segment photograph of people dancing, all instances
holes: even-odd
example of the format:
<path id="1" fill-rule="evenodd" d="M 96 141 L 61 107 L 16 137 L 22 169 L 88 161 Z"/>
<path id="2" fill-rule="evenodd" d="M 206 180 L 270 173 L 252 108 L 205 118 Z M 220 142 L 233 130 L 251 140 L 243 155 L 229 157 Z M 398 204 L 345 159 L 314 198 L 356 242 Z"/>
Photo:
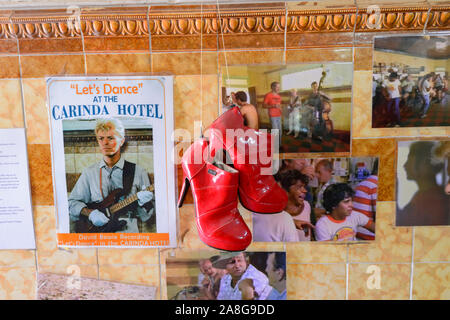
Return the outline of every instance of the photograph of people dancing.
<path id="1" fill-rule="evenodd" d="M 229 109 L 233 103 L 240 107 L 245 117 L 249 119 L 247 125 L 256 124 L 259 130 L 263 129 L 273 134 L 278 133 L 279 151 L 283 153 L 338 152 L 350 152 L 350 139 L 353 73 L 353 63 L 342 63 L 328 63 L 273 65 L 246 65 L 228 66 L 227 72 L 222 72 L 222 83 L 227 85 L 221 88 L 222 112 Z M 237 95 L 241 95 L 244 100 L 238 101 Z"/>
<path id="2" fill-rule="evenodd" d="M 374 41 L 372 109 L 372 128 L 397 127 L 415 127 L 446 126 L 450 125 L 450 101 L 448 97 L 448 69 L 450 58 L 448 47 L 449 35 L 405 36 L 376 37 Z"/>

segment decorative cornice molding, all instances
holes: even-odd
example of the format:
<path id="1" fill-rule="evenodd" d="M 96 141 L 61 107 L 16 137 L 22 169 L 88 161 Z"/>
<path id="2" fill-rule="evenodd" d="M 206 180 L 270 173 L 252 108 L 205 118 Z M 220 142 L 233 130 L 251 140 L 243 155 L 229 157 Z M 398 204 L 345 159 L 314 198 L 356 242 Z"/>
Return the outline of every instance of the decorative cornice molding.
<path id="1" fill-rule="evenodd" d="M 71 38 L 81 37 L 81 33 L 86 37 L 129 37 L 156 36 L 181 36 L 216 35 L 221 32 L 225 35 L 234 35 L 284 33 L 286 28 L 288 33 L 334 32 L 381 32 L 423 30 L 426 22 L 428 30 L 449 30 L 450 7 L 436 7 L 431 9 L 423 7 L 411 8 L 382 8 L 378 14 L 369 14 L 366 9 L 347 9 L 304 11 L 290 11 L 286 13 L 285 9 L 275 8 L 268 8 L 256 9 L 252 6 L 248 11 L 241 8 L 234 10 L 228 8 L 219 12 L 214 8 L 208 8 L 201 11 L 197 8 L 190 7 L 184 11 L 182 6 L 174 6 L 171 13 L 167 11 L 131 12 L 126 11 L 122 13 L 116 8 L 113 13 L 94 13 L 84 12 L 78 17 L 69 16 L 61 12 L 55 13 L 36 11 L 31 14 L 27 13 L 15 12 L 10 16 L 0 17 L 0 39 L 38 39 Z"/>

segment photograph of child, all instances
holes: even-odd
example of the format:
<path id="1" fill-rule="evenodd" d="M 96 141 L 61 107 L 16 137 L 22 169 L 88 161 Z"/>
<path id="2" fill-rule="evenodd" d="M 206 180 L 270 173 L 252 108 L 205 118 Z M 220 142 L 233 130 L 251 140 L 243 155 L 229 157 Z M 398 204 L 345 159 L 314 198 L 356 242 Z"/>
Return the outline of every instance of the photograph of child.
<path id="1" fill-rule="evenodd" d="M 374 37 L 372 103 L 372 128 L 397 127 L 415 127 L 446 126 L 450 125 L 450 101 L 448 95 L 448 72 L 450 65 L 450 53 L 448 45 L 449 35 L 442 34 L 438 35 L 412 36 L 411 35 Z"/>
<path id="2" fill-rule="evenodd" d="M 324 63 L 320 64 L 257 65 L 228 66 L 226 72 L 222 71 L 222 83 L 221 98 L 223 111 L 228 109 L 232 106 L 238 106 L 243 114 L 246 126 L 256 129 L 266 129 L 273 134 L 278 136 L 280 153 L 343 152 L 350 152 L 350 133 L 352 94 L 353 65 L 349 63 Z"/>
<path id="3" fill-rule="evenodd" d="M 450 151 L 450 140 L 434 141 L 424 141 L 398 141 L 398 148 L 397 171 L 397 197 L 396 226 L 427 226 L 450 225 L 450 173 L 449 169 Z"/>
<path id="4" fill-rule="evenodd" d="M 209 256 L 205 253 L 201 258 L 171 258 L 166 260 L 167 270 L 167 290 L 169 299 L 174 300 L 286 300 L 287 296 L 286 289 L 286 254 L 282 252 L 228 252 Z"/>
<path id="5" fill-rule="evenodd" d="M 282 160 L 281 166 L 274 178 L 288 194 L 288 202 L 284 211 L 270 215 L 256 213 L 252 213 L 253 225 L 253 241 L 258 242 L 338 241 L 354 241 L 375 240 L 376 205 L 378 186 L 378 158 L 318 158 L 314 159 L 292 159 Z"/>

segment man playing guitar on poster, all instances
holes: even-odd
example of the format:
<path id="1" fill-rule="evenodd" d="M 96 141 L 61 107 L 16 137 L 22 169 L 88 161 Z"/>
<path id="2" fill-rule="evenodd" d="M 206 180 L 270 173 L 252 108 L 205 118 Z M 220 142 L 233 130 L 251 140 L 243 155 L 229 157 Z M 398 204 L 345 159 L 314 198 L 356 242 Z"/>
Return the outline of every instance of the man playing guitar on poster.
<path id="1" fill-rule="evenodd" d="M 147 172 L 141 167 L 125 160 L 121 153 L 121 148 L 125 142 L 125 128 L 119 120 L 112 118 L 102 118 L 97 120 L 95 131 L 97 141 L 101 152 L 104 156 L 102 160 L 84 169 L 80 177 L 76 183 L 68 199 L 70 220 L 75 223 L 75 232 L 148 232 L 148 222 L 153 212 L 154 205 L 153 201 L 154 197 Z M 138 230 L 132 230 L 132 225 L 137 225 L 133 220 L 137 222 Z M 119 213 L 126 218 L 119 220 Z"/>

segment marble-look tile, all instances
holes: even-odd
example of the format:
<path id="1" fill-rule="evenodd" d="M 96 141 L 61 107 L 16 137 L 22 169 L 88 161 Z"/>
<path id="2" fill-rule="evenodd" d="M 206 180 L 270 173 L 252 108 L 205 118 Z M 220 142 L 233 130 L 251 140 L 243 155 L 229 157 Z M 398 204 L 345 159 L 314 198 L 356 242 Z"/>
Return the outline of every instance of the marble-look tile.
<path id="1" fill-rule="evenodd" d="M 78 275 L 81 277 L 91 278 L 94 279 L 98 278 L 98 265 L 82 265 L 73 264 L 69 265 L 39 265 L 39 273 L 48 273 L 64 275 L 70 276 L 74 276 Z M 79 274 L 74 273 L 79 270 Z"/>
<path id="2" fill-rule="evenodd" d="M 212 256 L 221 254 L 221 251 L 208 247 L 203 248 L 200 250 L 196 249 L 184 248 L 180 246 L 176 248 L 169 248 L 171 249 L 164 248 L 160 250 L 160 262 L 162 265 L 168 263 L 166 262 L 170 260 L 185 259 L 198 259 L 198 260 L 212 257 Z"/>
<path id="3" fill-rule="evenodd" d="M 287 298 L 290 300 L 341 300 L 345 299 L 346 293 L 346 264 L 287 264 Z"/>
<path id="4" fill-rule="evenodd" d="M 157 286 L 159 287 L 160 276 L 159 271 L 159 265 L 99 265 L 99 276 L 100 280 L 105 280 L 116 281 L 124 283 Z"/>
<path id="5" fill-rule="evenodd" d="M 370 46 L 370 48 L 366 47 L 355 47 L 354 52 L 354 70 L 372 70 L 373 62 L 373 50 Z"/>
<path id="6" fill-rule="evenodd" d="M 81 37 L 77 38 L 67 38 L 63 39 L 59 38 L 47 39 L 41 39 L 37 38 L 29 39 L 20 39 L 19 44 L 20 54 L 37 54 L 60 53 L 83 53 L 83 46 Z"/>
<path id="7" fill-rule="evenodd" d="M 450 263 L 438 263 L 434 264 L 430 263 L 428 264 L 416 263 L 414 264 L 413 287 L 413 300 L 450 300 Z"/>
<path id="8" fill-rule="evenodd" d="M 50 145 L 46 144 L 28 144 L 28 157 L 31 191 L 32 201 L 33 205 L 54 205 L 53 193 L 52 172 Z"/>
<path id="9" fill-rule="evenodd" d="M 414 261 L 419 262 L 450 261 L 450 252 L 449 248 L 450 240 L 450 228 L 446 227 L 416 227 L 414 230 Z"/>
<path id="10" fill-rule="evenodd" d="M 187 76 L 174 76 L 174 94 L 173 92 L 174 99 L 174 115 L 175 129 L 182 129 L 187 130 L 186 133 L 190 134 L 192 140 L 194 137 L 194 130 L 195 122 L 201 122 L 202 118 L 202 108 L 199 102 L 201 101 L 201 96 L 200 75 L 191 75 Z"/>
<path id="11" fill-rule="evenodd" d="M 65 75 L 73 74 L 77 75 L 85 73 L 84 63 L 84 59 L 83 55 L 74 54 L 72 55 L 49 55 L 27 56 L 21 56 L 22 76 L 24 78 L 40 78 L 48 76 Z"/>
<path id="12" fill-rule="evenodd" d="M 338 244 L 328 244 L 316 242 L 300 242 L 298 243 L 286 243 L 286 251 L 287 263 L 342 263 L 346 262 L 347 256 L 347 246 Z"/>
<path id="13" fill-rule="evenodd" d="M 280 30 L 279 32 L 252 34 L 241 35 L 237 34 L 219 34 L 219 50 L 248 49 L 277 49 L 284 48 L 284 30 Z"/>
<path id="14" fill-rule="evenodd" d="M 358 157 L 371 156 L 379 158 L 379 169 L 378 173 L 379 179 L 378 191 L 377 195 L 378 201 L 395 201 L 395 183 L 396 175 L 395 166 L 396 158 L 395 156 L 397 143 L 396 143 L 395 139 L 387 139 L 356 139 L 352 140 L 352 157 Z"/>
<path id="15" fill-rule="evenodd" d="M 188 53 L 152 53 L 152 72 L 168 72 L 175 75 L 196 75 L 217 74 L 217 53 L 204 52 L 200 53 L 196 52 L 192 52 Z"/>
<path id="16" fill-rule="evenodd" d="M 179 239 L 178 244 L 180 248 L 187 249 L 206 249 L 209 247 L 201 241 L 198 235 L 195 219 L 195 208 L 193 204 L 184 204 L 179 210 L 179 224 L 180 228 L 178 233 Z"/>
<path id="17" fill-rule="evenodd" d="M 218 34 L 202 35 L 201 36 L 196 34 L 190 35 L 190 34 L 178 36 L 175 37 L 170 35 L 151 35 L 151 48 L 152 52 L 156 52 L 193 51 L 213 51 L 217 50 L 218 46 Z"/>
<path id="18" fill-rule="evenodd" d="M 410 274 L 411 270 L 410 264 L 349 264 L 349 273 L 348 298 L 351 300 L 405 300 L 409 299 Z"/>
<path id="19" fill-rule="evenodd" d="M 0 267 L 28 267 L 35 266 L 35 250 L 0 250 Z"/>
<path id="20" fill-rule="evenodd" d="M 89 74 L 100 74 L 111 73 L 115 74 L 126 73 L 143 73 L 151 71 L 150 62 L 150 54 L 86 54 L 87 72 Z"/>
<path id="21" fill-rule="evenodd" d="M 361 243 L 357 243 L 349 245 L 349 262 L 371 262 L 375 263 L 380 262 L 398 263 L 407 262 L 411 262 L 412 246 L 412 229 L 403 227 L 399 228 L 395 227 L 394 223 L 395 213 L 395 202 L 377 202 L 376 236 L 376 240 L 372 242 Z"/>
<path id="22" fill-rule="evenodd" d="M 285 251 L 284 247 L 284 243 L 280 242 L 252 242 L 245 251 L 262 251 L 266 252 L 279 251 Z"/>
<path id="23" fill-rule="evenodd" d="M 0 42 L 0 53 L 5 54 L 17 54 L 18 52 L 17 40 L 13 39 L 1 39 Z"/>
<path id="24" fill-rule="evenodd" d="M 372 128 L 372 100 L 367 98 L 372 96 L 372 71 L 355 71 L 353 81 L 353 111 L 352 134 L 352 139 L 359 138 L 386 137 L 394 137 L 399 136 L 403 137 L 438 136 L 450 136 L 450 127 L 440 127 L 414 128 L 410 127 L 398 128 Z"/>
<path id="25" fill-rule="evenodd" d="M 98 264 L 101 265 L 134 264 L 132 265 L 147 264 L 159 264 L 158 249 L 148 248 L 136 249 L 132 249 L 128 248 L 124 249 L 113 248 L 109 249 L 103 248 L 98 248 Z"/>
<path id="26" fill-rule="evenodd" d="M 27 127 L 27 139 L 29 144 L 46 144 L 50 143 L 50 131 L 47 105 L 46 101 L 47 97 L 47 91 L 45 79 L 22 79 L 23 87 L 25 111 L 25 119 Z"/>
<path id="27" fill-rule="evenodd" d="M 20 80 L 10 79 L 6 80 L 0 80 L 0 100 L 2 101 L 2 105 L 0 108 L 0 128 L 21 128 L 25 127 L 22 110 L 21 95 Z"/>
<path id="28" fill-rule="evenodd" d="M 353 32 L 344 32 L 322 33 L 318 37 L 319 33 L 313 32 L 300 32 L 288 32 L 286 36 L 286 47 L 289 48 L 324 48 L 334 47 L 338 48 L 343 47 L 352 47 L 353 36 Z M 300 30 L 304 30 L 305 26 L 307 29 L 307 23 L 306 25 L 302 23 L 304 21 L 298 21 L 299 17 L 294 17 L 295 20 L 297 20 L 296 23 Z M 290 21 L 293 17 L 289 16 Z"/>
<path id="29" fill-rule="evenodd" d="M 339 8 L 340 9 L 349 9 L 355 7 L 355 0 L 329 0 L 325 1 L 291 1 L 286 3 L 288 11 L 309 10 L 316 10 L 335 9 Z"/>
<path id="30" fill-rule="evenodd" d="M 20 78 L 19 58 L 18 56 L 0 56 L 0 79 L 11 78 Z"/>
<path id="31" fill-rule="evenodd" d="M 218 75 L 203 75 L 201 79 L 202 106 L 202 119 L 203 127 L 206 128 L 218 117 L 219 113 L 219 100 L 218 83 L 219 79 Z"/>
<path id="32" fill-rule="evenodd" d="M 32 300 L 36 299 L 36 268 L 34 267 L 19 268 L 15 267 L 11 268 L 7 267 L 0 267 L 0 300 Z"/>
<path id="33" fill-rule="evenodd" d="M 160 294 L 156 295 L 154 299 L 168 300 L 167 285 L 167 280 L 166 282 L 167 276 L 167 271 L 166 264 L 161 264 L 160 274 L 161 284 L 159 288 Z"/>
<path id="34" fill-rule="evenodd" d="M 256 51 L 225 51 L 219 52 L 219 65 L 221 68 L 220 72 L 224 72 L 223 67 L 227 65 L 241 65 L 264 64 L 278 64 L 283 63 L 284 57 L 284 52 L 281 50 L 260 50 Z"/>
<path id="35" fill-rule="evenodd" d="M 97 256 L 95 248 L 80 249 L 70 248 L 65 249 L 57 247 L 57 228 L 55 207 L 49 206 L 34 206 L 34 212 L 35 230 L 37 246 L 37 254 L 39 266 L 53 266 L 60 265 L 64 266 L 77 265 L 97 265 Z"/>
<path id="36" fill-rule="evenodd" d="M 150 48 L 149 41 L 149 36 L 143 37 L 84 37 L 84 46 L 85 52 L 102 53 L 123 52 L 132 53 L 145 52 L 149 52 Z"/>
<path id="37" fill-rule="evenodd" d="M 246 223 L 250 230 L 252 230 L 253 229 L 252 224 L 252 212 L 246 209 L 242 206 L 240 202 L 238 202 L 238 206 L 237 207 L 245 223 Z"/>
<path id="38" fill-rule="evenodd" d="M 306 48 L 301 50 L 291 49 L 286 51 L 286 63 L 301 63 L 324 62 L 328 61 L 339 62 L 352 62 L 352 48 L 323 48 L 319 49 L 315 48 Z"/>

